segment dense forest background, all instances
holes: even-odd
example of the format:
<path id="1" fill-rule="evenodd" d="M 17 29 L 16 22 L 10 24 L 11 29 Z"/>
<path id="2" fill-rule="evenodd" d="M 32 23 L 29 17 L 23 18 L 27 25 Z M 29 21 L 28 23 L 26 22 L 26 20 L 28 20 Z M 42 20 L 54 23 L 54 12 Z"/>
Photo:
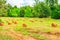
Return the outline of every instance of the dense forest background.
<path id="1" fill-rule="evenodd" d="M 50 17 L 56 19 L 60 19 L 60 4 L 58 4 L 58 0 L 45 0 L 45 2 L 40 2 L 39 0 L 35 0 L 35 3 L 33 7 L 29 6 L 30 5 L 26 6 L 23 6 L 19 8 L 17 8 L 17 6 L 12 7 L 10 4 L 6 4 L 6 0 L 0 0 L 0 17 L 31 17 L 35 18 L 35 17 L 39 18 L 43 18 Z"/>

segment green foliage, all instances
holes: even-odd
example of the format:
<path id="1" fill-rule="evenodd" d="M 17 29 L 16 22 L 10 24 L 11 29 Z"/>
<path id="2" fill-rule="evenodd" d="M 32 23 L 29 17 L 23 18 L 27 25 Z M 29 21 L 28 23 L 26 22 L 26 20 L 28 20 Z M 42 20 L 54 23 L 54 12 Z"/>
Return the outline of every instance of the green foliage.
<path id="1" fill-rule="evenodd" d="M 17 8 L 17 6 L 12 7 L 10 4 L 5 5 L 6 1 L 7 0 L 0 0 L 0 16 L 3 17 L 8 17 L 6 16 L 11 17 L 38 17 L 42 18 L 51 16 L 51 18 L 60 19 L 59 16 L 60 18 L 60 7 L 59 9 L 60 5 L 58 5 L 58 0 L 45 0 L 45 2 L 40 2 L 39 0 L 35 0 L 35 3 L 33 7 L 28 6 L 24 6 L 19 8 Z M 50 14 L 51 14 L 51 15 L 50 16 Z"/>
<path id="2" fill-rule="evenodd" d="M 34 0 L 36 5 L 37 4 L 39 3 L 39 0 Z"/>
<path id="3" fill-rule="evenodd" d="M 6 5 L 5 6 L 6 0 L 0 0 L 0 16 L 6 16 L 7 12 Z"/>
<path id="4" fill-rule="evenodd" d="M 24 17 L 33 17 L 33 15 L 31 11 L 31 7 L 30 6 L 26 6 L 25 13 Z"/>
<path id="5" fill-rule="evenodd" d="M 40 8 L 39 6 L 41 6 L 37 4 L 35 5 L 34 6 L 33 11 L 34 17 L 39 17 L 40 11 L 39 7 Z"/>
<path id="6" fill-rule="evenodd" d="M 20 7 L 20 10 L 19 17 L 24 17 L 25 13 L 25 7 Z"/>
<path id="7" fill-rule="evenodd" d="M 58 5 L 58 0 L 46 0 L 46 4 L 50 7 L 51 11 L 53 11 L 53 7 L 57 5 Z"/>
<path id="8" fill-rule="evenodd" d="M 56 7 L 55 5 L 53 11 L 51 11 L 51 18 L 58 19 L 60 19 L 60 5 L 56 5 Z"/>
<path id="9" fill-rule="evenodd" d="M 49 6 L 45 5 L 47 4 L 41 3 L 40 4 L 40 16 L 38 17 L 49 17 L 50 15 L 50 10 Z"/>
<path id="10" fill-rule="evenodd" d="M 40 18 L 45 17 L 51 16 L 50 15 L 50 10 L 49 6 L 48 6 L 44 3 L 42 2 L 40 2 L 34 6 L 35 14 L 37 17 L 42 17 Z"/>
<path id="11" fill-rule="evenodd" d="M 55 6 L 53 5 L 58 4 L 58 0 L 45 0 L 46 4 L 48 4 L 50 6 Z"/>
<path id="12" fill-rule="evenodd" d="M 8 16 L 13 17 L 17 17 L 20 12 L 20 10 L 15 6 L 9 10 Z"/>

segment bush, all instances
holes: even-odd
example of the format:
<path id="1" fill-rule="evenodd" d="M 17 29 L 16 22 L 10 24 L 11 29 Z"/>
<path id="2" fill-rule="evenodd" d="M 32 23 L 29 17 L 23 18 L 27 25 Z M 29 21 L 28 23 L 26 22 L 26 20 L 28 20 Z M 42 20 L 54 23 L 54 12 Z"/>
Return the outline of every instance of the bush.
<path id="1" fill-rule="evenodd" d="M 54 8 L 51 12 L 51 18 L 56 19 L 60 19 L 60 5 L 57 5 L 52 8 Z"/>

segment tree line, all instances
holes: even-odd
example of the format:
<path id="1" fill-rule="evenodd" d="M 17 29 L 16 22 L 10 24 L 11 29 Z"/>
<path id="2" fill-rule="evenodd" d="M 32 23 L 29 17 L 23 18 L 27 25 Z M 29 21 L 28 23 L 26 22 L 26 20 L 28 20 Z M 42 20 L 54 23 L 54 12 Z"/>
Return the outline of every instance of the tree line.
<path id="1" fill-rule="evenodd" d="M 60 4 L 58 4 L 58 0 L 46 0 L 43 2 L 38 1 L 40 0 L 35 0 L 35 3 L 33 7 L 29 6 L 30 5 L 26 6 L 23 6 L 19 8 L 17 8 L 17 6 L 12 7 L 10 4 L 5 4 L 6 2 L 6 0 L 0 0 L 0 17 L 31 17 L 35 18 L 33 17 L 43 18 L 50 17 L 56 19 L 60 19 Z"/>

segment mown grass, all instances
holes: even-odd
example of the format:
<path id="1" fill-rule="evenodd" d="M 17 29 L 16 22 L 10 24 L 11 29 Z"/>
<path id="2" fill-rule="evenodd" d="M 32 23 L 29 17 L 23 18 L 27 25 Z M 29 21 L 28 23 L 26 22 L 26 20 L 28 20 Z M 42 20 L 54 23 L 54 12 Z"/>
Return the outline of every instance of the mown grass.
<path id="1" fill-rule="evenodd" d="M 14 40 L 14 38 L 5 34 L 4 36 L 4 34 L 0 34 L 0 40 Z"/>
<path id="2" fill-rule="evenodd" d="M 47 37 L 36 33 L 33 33 L 33 37 L 34 37 L 41 40 L 49 40 Z"/>
<path id="3" fill-rule="evenodd" d="M 19 32 L 26 36 L 31 36 L 37 39 L 44 40 L 48 40 L 48 38 L 40 34 L 34 33 L 32 33 L 22 27 L 18 28 L 20 27 L 18 27 L 14 29 L 15 32 Z"/>
<path id="4" fill-rule="evenodd" d="M 14 30 L 17 33 L 19 32 L 22 33 L 23 35 L 30 36 L 32 34 L 33 37 L 35 38 L 42 39 L 42 40 L 48 40 L 48 38 L 42 35 L 35 33 L 36 32 L 42 31 L 42 32 L 50 32 L 52 33 L 55 32 L 54 28 L 59 28 L 60 29 L 60 19 L 59 20 L 56 20 L 56 19 L 51 19 L 51 18 L 5 18 L 5 17 L 1 18 L 0 19 L 2 19 L 4 23 L 4 26 L 0 26 L 0 30 L 1 32 L 6 32 L 7 31 L 8 32 L 11 29 Z M 6 37 L 5 39 L 4 36 L 6 36 L 6 35 L 4 35 L 3 36 L 1 35 L 1 37 L 0 38 L 2 38 L 3 40 L 7 40 L 9 37 L 8 38 Z M 54 23 L 58 25 L 56 27 L 52 27 L 51 24 Z M 15 20 L 17 22 L 17 24 L 12 23 L 12 20 Z M 6 21 L 8 21 L 11 22 L 11 25 L 8 25 L 8 23 Z M 33 33 L 29 32 L 29 28 L 30 30 L 35 31 L 35 32 L 33 32 Z M 26 24 L 27 25 L 27 27 L 23 27 L 23 24 Z M 8 28 L 7 30 L 4 29 L 5 27 Z M 32 22 L 30 20 L 34 21 L 34 22 Z M 9 27 L 9 28 L 8 27 Z"/>

